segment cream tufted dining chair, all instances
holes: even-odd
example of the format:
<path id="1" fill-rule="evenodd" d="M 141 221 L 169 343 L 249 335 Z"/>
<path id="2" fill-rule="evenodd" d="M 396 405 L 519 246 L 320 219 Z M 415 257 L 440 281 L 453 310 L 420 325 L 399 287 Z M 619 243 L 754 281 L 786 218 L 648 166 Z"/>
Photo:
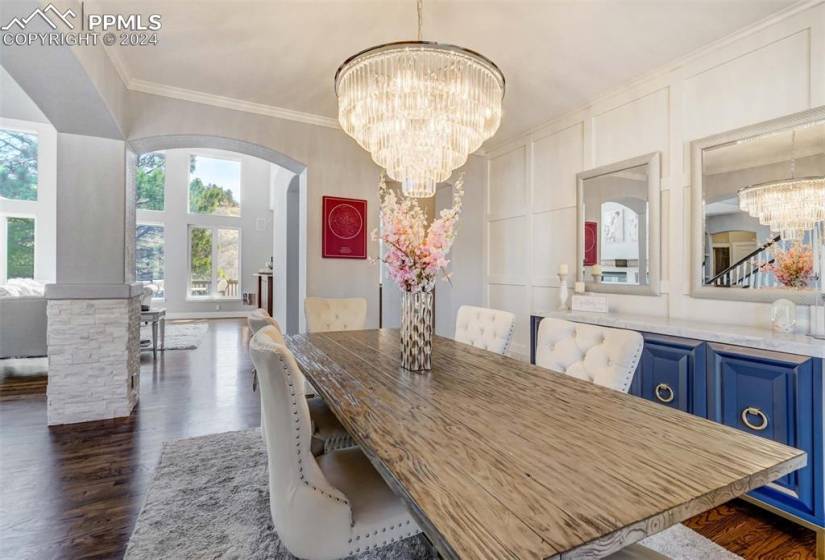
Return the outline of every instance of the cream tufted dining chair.
<path id="1" fill-rule="evenodd" d="M 536 348 L 536 365 L 556 371 L 622 392 L 628 391 L 641 356 L 643 345 L 643 338 L 638 332 L 579 323 L 553 318 L 544 318 L 539 325 Z"/>
<path id="2" fill-rule="evenodd" d="M 486 308 L 465 305 L 460 307 L 457 314 L 455 340 L 464 343 L 500 354 L 507 355 L 509 351 L 515 324 L 515 315 L 509 312 Z"/>
<path id="3" fill-rule="evenodd" d="M 321 397 L 306 398 L 313 427 L 313 436 L 320 444 L 320 448 L 315 446 L 315 454 L 357 445 L 349 434 L 343 427 Z M 253 335 L 262 330 L 266 329 L 266 335 L 275 343 L 284 345 L 285 341 L 277 321 L 264 310 L 259 309 L 249 314 L 248 325 Z M 315 390 L 304 377 L 305 389 L 305 394 L 315 394 Z M 255 375 L 259 377 L 256 370 Z"/>
<path id="4" fill-rule="evenodd" d="M 367 302 L 366 298 L 330 298 L 306 297 L 304 304 L 306 323 L 308 332 L 318 332 L 360 330 L 364 329 L 366 324 Z"/>
<path id="5" fill-rule="evenodd" d="M 271 517 L 277 533 L 289 552 L 298 557 L 313 560 L 333 560 L 376 549 L 421 532 L 401 500 L 395 496 L 358 447 L 333 451 L 317 458 L 310 452 L 311 434 L 309 409 L 301 392 L 303 377 L 291 352 L 283 345 L 276 342 L 277 336 L 273 327 L 266 327 L 256 333 L 250 344 L 251 357 L 260 375 L 262 406 L 262 422 L 267 445 Z"/>

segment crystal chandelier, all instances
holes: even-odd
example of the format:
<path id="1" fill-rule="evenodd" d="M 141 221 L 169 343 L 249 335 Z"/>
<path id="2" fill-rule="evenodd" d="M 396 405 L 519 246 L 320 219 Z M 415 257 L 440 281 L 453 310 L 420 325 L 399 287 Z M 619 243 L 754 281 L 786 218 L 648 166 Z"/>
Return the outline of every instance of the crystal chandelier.
<path id="1" fill-rule="evenodd" d="M 812 230 L 818 222 L 825 221 L 825 176 L 805 177 L 795 178 L 796 157 L 794 152 L 791 161 L 791 178 L 767 182 L 741 188 L 738 192 L 740 208 L 759 220 L 760 224 L 769 226 L 773 233 L 778 233 L 783 240 L 802 240 L 806 231 Z M 792 136 L 792 150 L 795 150 L 795 129 Z"/>
<path id="2" fill-rule="evenodd" d="M 400 182 L 405 196 L 429 197 L 435 194 L 437 183 L 447 180 L 455 169 L 463 165 L 470 154 L 495 133 L 500 124 L 505 83 L 503 75 L 495 64 L 478 53 L 457 46 L 421 41 L 422 5 L 418 0 L 418 40 L 392 43 L 372 47 L 349 58 L 338 69 L 335 76 L 335 88 L 339 106 L 339 121 L 344 131 L 355 139 L 393 179 Z"/>

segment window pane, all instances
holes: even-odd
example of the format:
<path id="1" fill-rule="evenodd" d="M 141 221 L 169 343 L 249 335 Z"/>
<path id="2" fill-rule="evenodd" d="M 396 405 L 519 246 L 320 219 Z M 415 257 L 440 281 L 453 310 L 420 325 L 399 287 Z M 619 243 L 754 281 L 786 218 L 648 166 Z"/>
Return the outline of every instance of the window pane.
<path id="1" fill-rule="evenodd" d="M 8 217 L 7 222 L 7 278 L 34 278 L 34 250 L 35 220 L 31 218 L 16 218 Z"/>
<path id="2" fill-rule="evenodd" d="M 240 230 L 236 229 L 218 229 L 217 276 L 217 295 L 224 297 L 238 297 L 240 292 L 239 288 L 240 236 Z"/>
<path id="3" fill-rule="evenodd" d="M 164 207 L 165 168 L 166 164 L 165 154 L 157 152 L 140 155 L 137 161 L 136 190 L 136 205 L 138 209 L 162 211 Z"/>
<path id="4" fill-rule="evenodd" d="M 211 292 L 212 250 L 212 231 L 207 228 L 191 227 L 190 232 L 190 294 L 192 297 L 209 296 Z"/>
<path id="5" fill-rule="evenodd" d="M 37 200 L 38 165 L 38 140 L 36 134 L 9 130 L 0 130 L 0 197 L 19 200 Z"/>
<path id="6" fill-rule="evenodd" d="M 192 155 L 190 161 L 189 211 L 193 213 L 229 216 L 240 216 L 240 162 Z"/>
<path id="7" fill-rule="evenodd" d="M 136 275 L 138 281 L 152 284 L 157 287 L 154 297 L 165 298 L 164 273 L 164 226 L 138 224 L 136 230 Z"/>

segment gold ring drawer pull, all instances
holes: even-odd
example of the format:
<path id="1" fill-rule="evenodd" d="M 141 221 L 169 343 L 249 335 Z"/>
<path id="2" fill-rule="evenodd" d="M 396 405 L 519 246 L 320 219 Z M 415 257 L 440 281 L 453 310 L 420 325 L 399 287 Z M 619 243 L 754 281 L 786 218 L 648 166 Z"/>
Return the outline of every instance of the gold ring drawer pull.
<path id="1" fill-rule="evenodd" d="M 761 431 L 767 429 L 769 422 L 767 417 L 759 408 L 753 407 L 746 407 L 741 414 L 741 420 L 747 427 L 755 431 Z M 760 424 L 753 424 L 750 419 L 751 416 L 756 416 L 760 418 Z"/>
<path id="2" fill-rule="evenodd" d="M 669 403 L 673 401 L 675 397 L 675 394 L 672 388 L 668 385 L 664 383 L 660 383 L 655 387 L 654 392 L 657 399 L 661 402 L 665 403 Z"/>

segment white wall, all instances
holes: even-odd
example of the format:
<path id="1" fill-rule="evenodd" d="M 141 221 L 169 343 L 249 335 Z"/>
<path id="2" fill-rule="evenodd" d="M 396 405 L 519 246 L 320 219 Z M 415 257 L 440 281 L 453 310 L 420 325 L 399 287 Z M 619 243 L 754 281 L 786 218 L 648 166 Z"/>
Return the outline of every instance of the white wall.
<path id="1" fill-rule="evenodd" d="M 819 4 L 760 25 L 708 47 L 665 68 L 592 101 L 586 108 L 563 116 L 513 140 L 493 144 L 488 149 L 487 219 L 486 224 L 486 298 L 488 305 L 516 312 L 519 318 L 512 351 L 526 357 L 529 344 L 529 314 L 556 308 L 559 282 L 554 276 L 560 263 L 568 263 L 574 271 L 576 259 L 575 173 L 580 171 L 655 151 L 662 152 L 662 295 L 654 297 L 609 295 L 611 310 L 712 321 L 769 325 L 768 305 L 696 299 L 689 297 L 689 144 L 692 140 L 825 104 L 825 4 Z"/>
<path id="2" fill-rule="evenodd" d="M 190 314 L 218 312 L 249 311 L 252 307 L 241 305 L 240 293 L 247 291 L 257 291 L 257 282 L 251 275 L 264 266 L 269 257 L 273 255 L 273 214 L 270 208 L 270 175 L 272 164 L 261 159 L 221 150 L 187 149 L 166 150 L 166 182 L 164 211 L 137 210 L 137 220 L 139 224 L 164 224 L 165 244 L 165 300 L 162 304 L 170 314 Z M 241 287 L 238 300 L 203 301 L 187 299 L 188 257 L 188 224 L 215 226 L 241 227 Z M 189 157 L 194 154 L 241 161 L 241 217 L 191 215 L 188 211 Z"/>
<path id="3" fill-rule="evenodd" d="M 76 134 L 57 133 L 57 237 L 56 282 L 62 284 L 122 284 L 127 281 L 127 269 L 130 265 L 127 255 L 127 241 L 124 227 L 128 207 L 127 198 L 131 190 L 126 188 L 127 149 L 124 141 Z M 132 229 L 131 240 L 135 236 Z"/>
<path id="4" fill-rule="evenodd" d="M 455 331 L 455 322 L 458 308 L 463 305 L 472 305 L 481 306 L 484 302 L 483 266 L 484 228 L 484 190 L 486 163 L 482 157 L 471 156 L 464 168 L 464 195 L 458 233 L 453 246 L 448 269 L 451 275 L 451 283 L 440 279 L 436 286 L 436 334 L 453 338 Z M 436 199 L 436 216 L 444 209 L 452 207 L 452 188 L 439 188 Z M 451 183 L 457 179 L 458 175 L 454 173 Z"/>

